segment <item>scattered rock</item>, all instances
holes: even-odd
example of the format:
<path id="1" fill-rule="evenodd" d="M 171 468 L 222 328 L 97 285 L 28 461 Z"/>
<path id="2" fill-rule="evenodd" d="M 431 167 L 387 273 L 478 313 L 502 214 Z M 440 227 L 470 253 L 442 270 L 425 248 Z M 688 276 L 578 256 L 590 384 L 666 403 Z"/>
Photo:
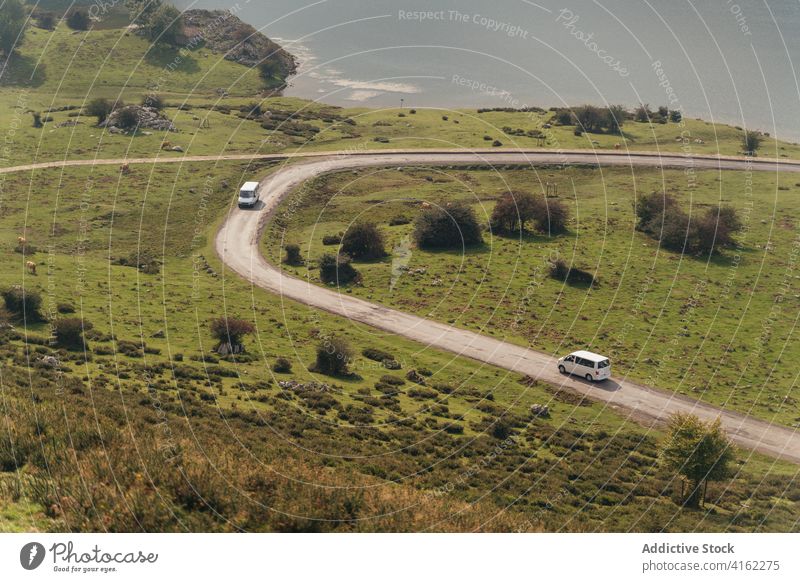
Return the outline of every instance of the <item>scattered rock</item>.
<path id="1" fill-rule="evenodd" d="M 163 338 L 165 337 L 165 333 L 163 329 L 160 329 L 151 335 L 152 338 Z"/>
<path id="2" fill-rule="evenodd" d="M 52 367 L 56 367 L 60 366 L 60 361 L 55 357 L 51 355 L 47 355 L 39 359 L 45 366 Z"/>
<path id="3" fill-rule="evenodd" d="M 155 108 L 135 105 L 130 105 L 114 111 L 109 115 L 107 119 L 100 124 L 101 127 L 106 127 L 110 133 L 118 133 L 125 130 L 117 125 L 121 111 L 131 110 L 136 114 L 138 122 L 138 129 L 151 129 L 159 131 L 165 131 L 176 132 L 178 131 L 174 124 Z"/>
<path id="4" fill-rule="evenodd" d="M 224 54 L 225 59 L 250 67 L 256 67 L 266 60 L 274 67 L 274 75 L 279 78 L 284 78 L 296 72 L 297 65 L 293 56 L 268 38 L 230 12 L 221 10 L 201 10 L 195 9 L 183 12 L 184 34 L 187 39 L 187 45 L 197 46 L 202 39 L 205 49 Z"/>

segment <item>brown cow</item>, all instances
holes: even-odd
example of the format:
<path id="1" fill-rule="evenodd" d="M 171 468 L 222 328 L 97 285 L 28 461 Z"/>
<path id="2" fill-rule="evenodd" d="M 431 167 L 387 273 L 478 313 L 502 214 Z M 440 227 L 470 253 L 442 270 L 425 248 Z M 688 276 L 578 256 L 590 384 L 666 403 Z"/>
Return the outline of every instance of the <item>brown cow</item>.
<path id="1" fill-rule="evenodd" d="M 27 261 L 26 263 L 26 267 L 31 275 L 36 275 L 36 270 L 37 266 L 35 262 L 31 261 Z"/>

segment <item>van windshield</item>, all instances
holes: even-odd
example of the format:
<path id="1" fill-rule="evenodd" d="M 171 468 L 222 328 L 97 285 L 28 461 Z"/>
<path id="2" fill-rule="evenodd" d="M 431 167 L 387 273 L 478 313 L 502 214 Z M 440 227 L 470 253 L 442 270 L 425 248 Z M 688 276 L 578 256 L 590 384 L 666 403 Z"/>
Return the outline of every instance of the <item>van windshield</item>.
<path id="1" fill-rule="evenodd" d="M 610 364 L 609 360 L 607 359 L 600 361 L 597 365 L 598 368 L 600 369 L 608 367 Z"/>
<path id="2" fill-rule="evenodd" d="M 246 191 L 244 190 L 240 192 L 240 197 L 243 198 L 249 198 L 253 197 L 253 192 L 251 191 Z"/>

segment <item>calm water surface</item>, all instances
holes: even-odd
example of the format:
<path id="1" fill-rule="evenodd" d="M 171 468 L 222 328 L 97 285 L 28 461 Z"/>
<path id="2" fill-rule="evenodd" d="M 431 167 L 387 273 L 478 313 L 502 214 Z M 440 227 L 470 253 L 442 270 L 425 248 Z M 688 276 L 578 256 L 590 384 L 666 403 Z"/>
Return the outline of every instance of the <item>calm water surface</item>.
<path id="1" fill-rule="evenodd" d="M 764 131 L 800 141 L 800 2 L 796 0 L 691 0 L 589 0 L 557 1 L 499 0 L 495 2 L 472 0 L 341 0 L 303 1 L 277 0 L 225 3 L 218 0 L 183 2 L 182 7 L 233 9 L 238 16 L 279 41 L 302 61 L 301 72 L 292 79 L 287 94 L 344 106 L 395 107 L 399 105 L 448 107 L 604 104 L 667 104 L 689 115 Z"/>

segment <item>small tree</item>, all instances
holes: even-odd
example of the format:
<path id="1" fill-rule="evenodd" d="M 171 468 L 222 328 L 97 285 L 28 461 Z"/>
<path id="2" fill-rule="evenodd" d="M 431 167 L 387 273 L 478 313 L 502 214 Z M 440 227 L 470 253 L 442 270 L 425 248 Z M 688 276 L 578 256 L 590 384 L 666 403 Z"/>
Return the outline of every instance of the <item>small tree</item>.
<path id="1" fill-rule="evenodd" d="M 689 485 L 689 490 L 684 496 L 684 505 L 697 509 L 704 501 L 708 482 L 726 479 L 731 475 L 730 464 L 734 457 L 733 446 L 722 428 L 720 420 L 704 424 L 697 416 L 679 413 L 672 416 L 669 425 L 669 434 L 662 447 L 661 458 L 666 469 L 681 475 Z"/>
<path id="2" fill-rule="evenodd" d="M 733 236 L 744 228 L 735 209 L 730 206 L 722 206 L 718 208 L 709 208 L 696 222 L 696 240 L 697 252 L 710 253 L 717 249 L 731 246 L 735 243 Z"/>
<path id="3" fill-rule="evenodd" d="M 575 109 L 574 114 L 576 121 L 576 125 L 585 132 L 590 133 L 597 133 L 602 131 L 605 122 L 607 118 L 607 114 L 603 109 L 590 105 L 585 105 Z"/>
<path id="4" fill-rule="evenodd" d="M 53 331 L 56 342 L 59 346 L 72 349 L 77 348 L 82 348 L 84 345 L 84 340 L 83 333 L 93 328 L 91 323 L 80 318 L 73 317 L 55 320 Z"/>
<path id="5" fill-rule="evenodd" d="M 17 315 L 26 317 L 28 319 L 34 319 L 38 320 L 41 317 L 39 312 L 42 304 L 42 298 L 40 293 L 34 290 L 26 289 L 19 285 L 15 285 L 3 291 L 2 294 L 5 304 L 7 310 Z"/>
<path id="6" fill-rule="evenodd" d="M 625 108 L 620 105 L 613 105 L 608 107 L 606 114 L 606 120 L 605 124 L 609 133 L 620 135 L 622 134 L 622 128 L 625 120 L 628 114 Z"/>
<path id="7" fill-rule="evenodd" d="M 671 121 L 676 123 L 680 123 L 682 120 L 682 112 L 679 110 L 671 110 L 669 116 Z"/>
<path id="8" fill-rule="evenodd" d="M 258 66 L 259 74 L 263 80 L 269 83 L 272 79 L 273 80 L 278 72 L 278 68 L 275 62 L 268 60 L 263 60 Z"/>
<path id="9" fill-rule="evenodd" d="M 671 206 L 663 213 L 663 220 L 657 225 L 651 226 L 651 231 L 659 241 L 662 247 L 670 250 L 682 252 L 692 252 L 696 250 L 697 246 L 697 222 L 678 206 Z"/>
<path id="10" fill-rule="evenodd" d="M 566 207 L 560 200 L 541 197 L 536 200 L 534 212 L 534 221 L 537 230 L 550 236 L 565 232 L 567 223 L 569 217 L 569 213 Z"/>
<path id="11" fill-rule="evenodd" d="M 245 335 L 251 334 L 255 332 L 255 328 L 253 324 L 247 320 L 232 318 L 222 316 L 211 320 L 210 325 L 211 332 L 213 336 L 219 343 L 215 350 L 223 354 L 234 353 L 240 353 L 244 351 L 242 342 Z"/>
<path id="12" fill-rule="evenodd" d="M 347 230 L 342 238 L 341 245 L 341 250 L 355 259 L 367 260 L 379 258 L 386 256 L 386 252 L 384 246 L 384 239 L 383 235 L 374 223 L 364 222 L 354 224 Z"/>
<path id="13" fill-rule="evenodd" d="M 317 355 L 315 364 L 312 371 L 332 376 L 346 376 L 350 375 L 349 368 L 349 364 L 353 357 L 353 352 L 348 343 L 342 338 L 333 337 L 321 341 L 317 348 Z"/>
<path id="14" fill-rule="evenodd" d="M 168 4 L 161 4 L 151 15 L 145 26 L 145 30 L 149 39 L 154 42 L 160 42 L 172 46 L 176 45 L 179 37 L 183 31 L 183 25 L 180 11 Z"/>
<path id="15" fill-rule="evenodd" d="M 339 255 L 326 254 L 321 257 L 319 261 L 320 273 L 320 278 L 322 282 L 330 284 L 343 285 L 359 280 L 360 276 L 359 272 L 352 266 L 350 257 L 346 254 L 337 254 Z"/>
<path id="16" fill-rule="evenodd" d="M 504 233 L 523 231 L 527 222 L 534 219 L 536 207 L 535 197 L 531 193 L 525 192 L 505 192 L 495 206 L 490 219 L 490 226 L 493 232 Z"/>
<path id="17" fill-rule="evenodd" d="M 635 203 L 635 211 L 638 218 L 636 228 L 642 232 L 652 233 L 653 229 L 660 230 L 663 216 L 666 209 L 676 206 L 677 202 L 673 196 L 665 192 L 651 192 L 640 197 Z"/>
<path id="18" fill-rule="evenodd" d="M 456 248 L 478 244 L 483 242 L 480 226 L 471 207 L 463 204 L 454 204 L 445 208 L 436 207 L 424 210 L 415 220 L 414 235 L 415 241 L 420 248 Z"/>
<path id="19" fill-rule="evenodd" d="M 113 109 L 112 103 L 108 100 L 103 98 L 96 98 L 88 103 L 86 109 L 86 113 L 97 118 L 97 123 L 99 124 L 106 120 L 106 119 Z"/>
<path id="20" fill-rule="evenodd" d="M 22 0 L 5 0 L 0 3 L 0 47 L 6 56 L 10 56 L 14 50 L 24 39 L 24 32 L 27 25 L 27 10 Z"/>
<path id="21" fill-rule="evenodd" d="M 635 121 L 645 123 L 650 122 L 652 114 L 649 108 L 649 104 L 642 104 L 634 111 L 634 117 Z"/>
<path id="22" fill-rule="evenodd" d="M 66 21 L 68 27 L 74 30 L 83 31 L 88 30 L 91 21 L 86 13 L 80 10 L 75 10 L 71 12 Z"/>
<path id="23" fill-rule="evenodd" d="M 288 265 L 295 266 L 299 266 L 303 264 L 303 260 L 301 254 L 299 245 L 295 244 L 286 244 L 285 251 L 286 255 L 283 262 Z"/>
<path id="24" fill-rule="evenodd" d="M 759 133 L 755 131 L 746 131 L 743 137 L 742 143 L 743 145 L 743 150 L 746 155 L 754 156 L 759 148 L 761 143 L 761 137 Z"/>

